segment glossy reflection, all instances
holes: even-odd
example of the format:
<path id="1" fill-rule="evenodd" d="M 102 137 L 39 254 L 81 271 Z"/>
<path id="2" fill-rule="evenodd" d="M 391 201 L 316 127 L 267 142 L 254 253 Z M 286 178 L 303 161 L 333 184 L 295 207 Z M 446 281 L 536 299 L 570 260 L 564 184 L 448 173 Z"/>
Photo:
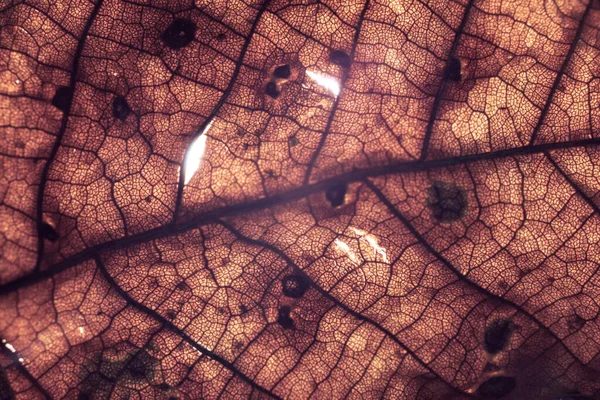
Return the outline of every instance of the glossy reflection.
<path id="1" fill-rule="evenodd" d="M 315 71 L 307 70 L 306 73 L 310 79 L 311 78 L 314 81 L 320 86 L 329 91 L 336 97 L 340 94 L 340 84 L 337 79 L 331 76 Z"/>
<path id="2" fill-rule="evenodd" d="M 202 158 L 204 154 L 206 146 L 207 137 L 206 135 L 213 123 L 212 120 L 206 127 L 200 136 L 198 136 L 194 142 L 189 146 L 185 161 L 184 171 L 185 175 L 184 179 L 184 183 L 187 185 L 200 166 Z"/>

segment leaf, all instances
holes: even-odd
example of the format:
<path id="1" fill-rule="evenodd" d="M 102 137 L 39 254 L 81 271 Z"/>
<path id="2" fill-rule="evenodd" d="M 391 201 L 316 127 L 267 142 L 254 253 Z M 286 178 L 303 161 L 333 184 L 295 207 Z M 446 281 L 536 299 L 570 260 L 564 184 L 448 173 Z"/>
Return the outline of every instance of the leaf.
<path id="1" fill-rule="evenodd" d="M 410 2 L 406 1 L 324 2 L 229 1 L 172 3 L 107 0 L 42 3 L 27 0 L 0 5 L 0 164 L 0 398 L 36 399 L 41 398 L 252 398 L 549 399 L 600 396 L 600 256 L 599 107 L 600 7 L 595 2 Z"/>

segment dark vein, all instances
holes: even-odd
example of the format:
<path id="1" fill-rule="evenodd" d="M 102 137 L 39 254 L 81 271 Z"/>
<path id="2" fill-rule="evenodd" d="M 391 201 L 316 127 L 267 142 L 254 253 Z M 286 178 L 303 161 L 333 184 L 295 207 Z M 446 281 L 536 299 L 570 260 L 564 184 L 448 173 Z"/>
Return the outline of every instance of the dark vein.
<path id="1" fill-rule="evenodd" d="M 544 152 L 544 155 L 553 166 L 565 179 L 569 184 L 575 191 L 594 211 L 594 213 L 600 216 L 600 207 L 587 195 L 583 191 L 576 182 L 574 182 L 568 174 L 564 172 L 564 171 L 559 165 L 551 156 L 548 152 Z"/>
<path id="2" fill-rule="evenodd" d="M 579 22 L 577 31 L 567 54 L 555 79 L 543 109 L 542 110 L 536 126 L 533 131 L 530 141 L 528 145 L 531 146 L 535 143 L 535 141 L 551 105 L 555 93 L 565 72 L 581 36 L 584 28 L 586 19 L 592 6 L 593 1 L 590 0 Z"/>
<path id="3" fill-rule="evenodd" d="M 335 99 L 331 110 L 324 130 L 316 149 L 313 154 L 308 164 L 305 176 L 303 183 L 304 185 L 308 184 L 310 177 L 316 161 L 325 143 L 339 105 L 340 100 L 343 94 L 343 89 L 348 78 L 351 67 L 354 60 L 355 53 L 365 16 L 367 10 L 370 4 L 370 0 L 367 0 L 360 15 L 353 40 L 350 55 L 351 65 L 347 68 L 341 67 L 343 71 L 340 86 L 340 92 Z"/>
<path id="4" fill-rule="evenodd" d="M 52 398 L 44 388 L 40 384 L 31 374 L 19 360 L 19 356 L 18 353 L 14 353 L 12 352 L 2 344 L 0 344 L 0 352 L 11 361 L 14 366 L 18 369 L 21 374 L 27 378 L 35 389 L 46 399 L 50 399 Z"/>
<path id="5" fill-rule="evenodd" d="M 200 126 L 189 142 L 190 144 L 195 142 L 198 137 L 203 134 L 206 128 L 216 116 L 230 95 L 236 82 L 242 66 L 247 51 L 263 14 L 266 10 L 270 0 L 265 0 L 257 14 L 256 18 L 246 39 L 241 49 L 238 61 L 228 85 L 210 114 Z M 187 159 L 190 155 L 188 146 L 180 169 L 179 178 L 178 189 L 176 197 L 175 209 L 173 215 L 173 223 L 177 222 L 178 215 L 180 210 L 185 186 L 184 182 L 186 170 L 185 166 Z"/>
<path id="6" fill-rule="evenodd" d="M 96 263 L 104 278 L 115 291 L 130 305 L 142 312 L 148 314 L 167 328 L 178 335 L 198 351 L 219 363 L 238 376 L 252 387 L 271 397 L 279 399 L 279 397 L 256 383 L 231 363 L 212 351 L 202 346 L 195 341 L 182 330 L 175 325 L 170 321 L 163 317 L 156 311 L 135 300 L 124 290 L 118 285 L 106 269 L 100 258 L 96 255 L 94 258 Z"/>
<path id="7" fill-rule="evenodd" d="M 375 185 L 369 180 L 365 178 L 364 182 L 376 195 L 379 199 L 389 210 L 411 233 L 427 251 L 444 264 L 460 281 L 473 288 L 487 297 L 508 305 L 527 317 L 536 325 L 554 339 L 556 343 L 560 344 L 571 357 L 583 365 L 585 365 L 560 339 L 552 330 L 537 319 L 534 315 L 530 313 L 521 306 L 509 300 L 495 294 L 477 284 L 459 271 L 454 265 L 432 247 L 421 235 L 417 230 L 395 207 Z"/>
<path id="8" fill-rule="evenodd" d="M 407 346 L 396 337 L 393 333 L 376 321 L 352 309 L 325 290 L 317 284 L 307 275 L 305 271 L 301 268 L 282 251 L 268 243 L 247 237 L 225 221 L 220 220 L 216 222 L 221 225 L 231 232 L 240 240 L 247 243 L 264 248 L 274 253 L 280 257 L 299 274 L 305 277 L 312 287 L 320 293 L 325 298 L 335 304 L 349 314 L 358 319 L 370 324 L 387 336 L 403 349 L 412 357 L 424 368 L 450 387 L 454 391 L 461 393 L 463 395 L 473 398 L 473 395 L 459 390 L 453 386 L 442 377 L 426 363 L 422 360 Z"/>
<path id="9" fill-rule="evenodd" d="M 192 218 L 158 227 L 138 234 L 104 242 L 90 247 L 42 271 L 36 271 L 4 284 L 0 285 L 0 295 L 8 293 L 21 288 L 27 287 L 51 277 L 93 257 L 95 253 L 119 249 L 172 235 L 179 234 L 206 224 L 212 223 L 219 218 L 247 213 L 271 207 L 304 198 L 314 193 L 326 190 L 332 184 L 340 181 L 349 183 L 363 180 L 369 177 L 375 177 L 392 173 L 400 173 L 424 171 L 486 160 L 542 153 L 545 151 L 587 146 L 600 144 L 600 138 L 595 138 L 572 142 L 552 143 L 479 154 L 423 162 L 419 161 L 404 162 L 382 167 L 375 167 L 351 172 L 313 184 L 304 186 L 266 198 L 262 198 L 242 204 L 235 204 L 197 215 Z"/>
<path id="10" fill-rule="evenodd" d="M 444 71 L 439 88 L 434 100 L 430 113 L 421 153 L 420 160 L 425 160 L 426 158 L 429 145 L 433 129 L 445 90 L 447 84 L 449 80 L 449 76 Z M 465 8 L 462 20 L 457 30 L 448 57 L 449 61 L 455 54 L 473 5 L 474 0 L 469 0 Z"/>
<path id="11" fill-rule="evenodd" d="M 37 260 L 33 271 L 39 271 L 43 257 L 44 247 L 44 238 L 42 237 L 43 213 L 43 205 L 44 193 L 48 177 L 48 174 L 51 164 L 55 157 L 61 144 L 69 119 L 73 102 L 72 96 L 64 113 L 60 128 L 57 134 L 55 142 L 47 161 L 44 166 L 42 173 L 37 195 L 36 204 L 36 220 L 38 236 L 37 255 Z M 72 64 L 69 87 L 75 89 L 76 78 L 83 49 L 90 29 L 102 5 L 104 0 L 98 0 L 93 9 L 83 29 L 81 37 L 78 42 Z"/>

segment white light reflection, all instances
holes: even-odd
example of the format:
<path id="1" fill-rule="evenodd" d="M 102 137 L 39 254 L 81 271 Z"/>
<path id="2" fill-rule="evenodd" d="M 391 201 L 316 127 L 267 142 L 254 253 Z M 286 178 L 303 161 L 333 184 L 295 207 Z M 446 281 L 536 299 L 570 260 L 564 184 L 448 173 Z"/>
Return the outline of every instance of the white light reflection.
<path id="1" fill-rule="evenodd" d="M 184 183 L 187 184 L 199 168 L 203 156 L 205 151 L 206 144 L 207 138 L 206 134 L 211 127 L 214 120 L 211 120 L 209 124 L 205 128 L 201 135 L 197 137 L 195 141 L 190 145 L 189 150 L 186 156 L 185 167 L 184 165 L 185 171 Z"/>
<path id="2" fill-rule="evenodd" d="M 348 256 L 350 259 L 354 264 L 358 264 L 358 261 L 356 255 L 350 248 L 347 243 L 344 242 L 337 238 L 336 238 L 334 242 L 339 250 Z"/>
<path id="3" fill-rule="evenodd" d="M 78 329 L 80 334 L 84 334 L 84 328 L 83 327 L 79 327 Z"/>
<path id="4" fill-rule="evenodd" d="M 389 263 L 387 256 L 387 250 L 379 245 L 376 237 L 367 233 L 367 232 L 361 230 L 353 227 L 354 232 L 361 238 L 359 239 L 365 239 L 374 251 L 374 258 L 378 254 L 380 254 L 384 261 L 384 262 Z"/>
<path id="5" fill-rule="evenodd" d="M 319 85 L 334 94 L 335 98 L 339 95 L 340 91 L 340 83 L 333 77 L 319 72 L 315 72 L 307 69 L 306 74 Z"/>
<path id="6" fill-rule="evenodd" d="M 8 349 L 13 353 L 17 352 L 16 351 L 14 347 L 9 343 L 7 343 L 6 342 L 5 347 Z"/>

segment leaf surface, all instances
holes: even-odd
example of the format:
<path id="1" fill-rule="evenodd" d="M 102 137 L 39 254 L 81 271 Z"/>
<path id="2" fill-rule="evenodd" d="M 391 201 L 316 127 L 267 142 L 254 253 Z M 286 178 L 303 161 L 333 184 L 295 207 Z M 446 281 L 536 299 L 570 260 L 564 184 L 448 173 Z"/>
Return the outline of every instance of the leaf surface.
<path id="1" fill-rule="evenodd" d="M 4 3 L 0 8 L 0 247 L 0 399 L 237 398 L 552 399 L 600 396 L 600 257 L 599 104 L 600 8 L 596 2 L 376 1 L 350 2 L 224 1 L 206 2 L 77 1 Z"/>

